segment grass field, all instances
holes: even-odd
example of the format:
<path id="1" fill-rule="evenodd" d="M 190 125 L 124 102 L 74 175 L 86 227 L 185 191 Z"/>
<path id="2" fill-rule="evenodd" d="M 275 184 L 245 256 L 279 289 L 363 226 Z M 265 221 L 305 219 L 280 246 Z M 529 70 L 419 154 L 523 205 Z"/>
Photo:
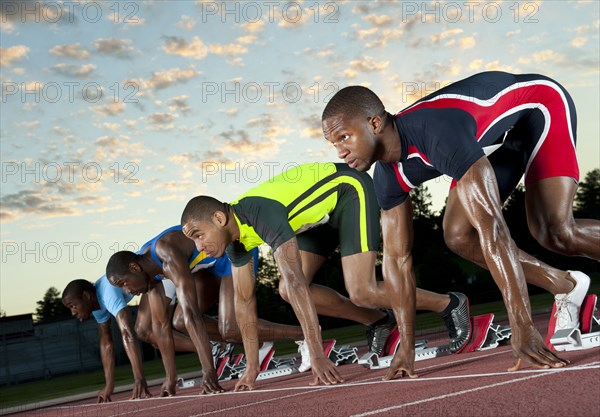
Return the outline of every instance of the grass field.
<path id="1" fill-rule="evenodd" d="M 18 406 L 82 393 L 98 391 L 104 387 L 104 377 L 102 369 L 98 371 L 76 374 L 0 388 L 0 409 Z M 340 328 L 323 331 L 323 339 L 336 339 L 338 344 L 345 344 L 355 342 L 365 341 L 365 327 L 361 325 Z M 419 333 L 436 329 L 444 330 L 442 321 L 437 314 L 432 313 L 417 314 L 417 328 Z M 471 306 L 471 315 L 475 315 L 493 312 L 498 320 L 506 317 L 506 311 L 503 302 L 495 302 Z M 179 374 L 200 370 L 199 362 L 195 354 L 186 354 L 176 356 L 177 369 Z M 549 294 L 531 296 L 532 312 L 550 311 L 552 305 L 553 297 Z M 144 362 L 144 369 L 147 380 L 165 377 L 161 360 L 157 359 L 150 361 Z M 115 368 L 115 388 L 132 383 L 131 369 L 128 364 Z M 275 348 L 278 356 L 297 352 L 297 346 L 292 342 L 277 342 Z M 590 293 L 600 293 L 600 277 L 594 276 L 590 289 Z"/>

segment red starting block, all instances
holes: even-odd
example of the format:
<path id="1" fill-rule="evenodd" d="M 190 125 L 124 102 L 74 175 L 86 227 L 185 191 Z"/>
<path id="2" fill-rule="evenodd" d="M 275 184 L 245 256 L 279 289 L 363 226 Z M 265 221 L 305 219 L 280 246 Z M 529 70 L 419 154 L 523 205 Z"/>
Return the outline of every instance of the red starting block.
<path id="1" fill-rule="evenodd" d="M 492 324 L 494 317 L 494 313 L 490 313 L 486 314 L 480 315 L 471 318 L 471 325 L 472 329 L 471 336 L 465 347 L 458 353 L 467 353 L 476 351 L 481 349 L 488 336 L 488 333 Z"/>
<path id="2" fill-rule="evenodd" d="M 477 316 L 471 318 L 471 324 L 472 330 L 470 339 L 461 353 L 472 352 L 478 350 L 492 349 L 498 346 L 501 341 L 507 340 L 511 337 L 511 332 L 508 326 L 493 325 L 494 314 L 490 313 Z M 400 341 L 400 335 L 396 327 L 389 334 L 384 350 L 384 356 L 380 358 L 376 353 L 369 352 L 362 356 L 358 361 L 358 363 L 371 369 L 379 369 L 388 368 L 399 345 Z M 427 340 L 417 340 L 415 344 L 415 361 L 426 360 L 451 354 L 449 345 L 445 345 L 432 347 L 427 347 Z"/>
<path id="3" fill-rule="evenodd" d="M 555 332 L 556 322 L 556 302 L 553 306 L 545 342 L 548 348 L 560 351 L 581 350 L 600 346 L 600 320 L 593 315 L 596 308 L 597 295 L 590 293 L 584 300 L 580 309 L 580 326 L 576 329 L 562 329 Z"/>

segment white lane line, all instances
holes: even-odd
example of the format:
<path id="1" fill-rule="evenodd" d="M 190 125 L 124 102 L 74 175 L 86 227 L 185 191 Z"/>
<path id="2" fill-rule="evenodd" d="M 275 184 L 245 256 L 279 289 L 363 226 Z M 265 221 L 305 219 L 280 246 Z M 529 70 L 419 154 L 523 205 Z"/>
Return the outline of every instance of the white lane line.
<path id="1" fill-rule="evenodd" d="M 358 414 L 353 415 L 350 417 L 363 417 L 400 409 L 416 405 L 439 400 L 488 389 L 511 384 L 527 380 L 541 377 L 556 373 L 600 368 L 599 362 L 592 362 L 592 363 L 585 365 L 569 368 L 552 369 L 553 372 L 545 372 L 525 377 L 503 382 L 491 384 L 470 389 L 460 391 L 452 393 L 406 403 Z"/>
<path id="2" fill-rule="evenodd" d="M 523 370 L 516 372 L 503 372 L 482 374 L 456 375 L 441 377 L 424 377 L 413 379 L 407 378 L 397 379 L 390 381 L 382 381 L 380 376 L 367 378 L 354 382 L 342 384 L 325 386 L 304 386 L 268 389 L 261 389 L 250 391 L 235 392 L 231 391 L 216 395 L 222 396 L 227 395 L 244 395 L 258 393 L 272 393 L 286 391 L 303 390 L 304 392 L 293 394 L 275 399 L 266 400 L 251 404 L 258 404 L 301 395 L 325 389 L 334 389 L 377 384 L 387 382 L 391 383 L 414 382 L 433 380 L 458 379 L 462 378 L 507 375 L 515 375 L 519 373 L 540 373 L 557 372 L 557 369 L 541 370 Z M 134 412 L 144 411 L 166 406 L 181 404 L 196 399 L 201 400 L 204 396 L 197 394 L 192 395 L 179 395 L 172 397 L 152 397 L 146 400 L 162 401 L 163 400 L 169 401 L 169 403 L 145 408 L 140 408 Z M 449 363 L 438 364 L 418 369 L 417 372 L 427 370 L 468 362 L 502 354 L 510 353 L 511 349 L 462 359 L 456 360 Z M 117 402 L 109 403 L 106 406 L 113 406 L 119 403 L 142 405 L 143 403 L 139 400 L 125 400 Z M 106 404 L 83 404 L 78 406 L 64 407 L 54 407 L 57 408 L 68 408 L 98 406 L 102 406 Z M 211 415 L 228 409 L 211 411 Z M 574 367 L 567 370 L 578 370 Z"/>
<path id="3" fill-rule="evenodd" d="M 254 391 L 255 393 L 268 392 L 276 392 L 303 389 L 303 392 L 270 399 L 262 400 L 203 413 L 194 415 L 191 417 L 197 417 L 230 411 L 281 400 L 325 390 L 332 389 L 348 388 L 385 383 L 393 383 L 412 382 L 469 378 L 476 378 L 498 376 L 513 376 L 526 373 L 534 375 L 494 384 L 478 388 L 445 395 L 437 397 L 397 406 L 389 409 L 400 408 L 425 402 L 471 392 L 477 391 L 480 389 L 489 388 L 528 379 L 535 378 L 549 374 L 568 371 L 582 371 L 592 369 L 600 369 L 600 362 L 594 362 L 570 368 L 523 370 L 517 373 L 513 372 L 506 372 L 474 374 L 449 376 L 445 377 L 422 378 L 410 379 L 406 378 L 389 381 L 385 381 L 359 382 L 350 384 L 321 386 L 311 386 L 283 388 L 279 389 Z M 381 411 L 377 411 L 366 413 L 365 415 L 375 414 L 390 410 L 384 409 Z M 148 407 L 150 408 L 137 410 L 137 412 L 153 409 L 158 407 Z M 228 393 L 231 394 L 241 394 L 239 393 Z M 364 414 L 360 414 L 355 417 L 361 416 Z"/>
<path id="4" fill-rule="evenodd" d="M 230 391 L 215 395 L 223 396 L 228 395 L 240 395 L 258 393 L 266 393 L 296 390 L 314 390 L 317 386 L 300 386 L 296 387 L 277 388 L 267 389 L 258 389 L 251 391 L 242 391 L 238 392 Z M 345 387 L 367 383 L 369 381 L 382 382 L 382 376 L 376 376 L 363 379 L 353 382 L 346 383 L 341 385 L 319 386 L 319 388 L 334 388 Z M 75 407 L 80 407 L 109 406 L 120 403 L 135 403 L 139 404 L 141 400 L 133 400 L 127 399 L 110 403 L 96 404 L 82 404 L 78 405 L 54 407 L 58 409 L 63 408 L 67 408 L 71 409 Z M 167 401 L 179 399 L 196 398 L 203 398 L 200 394 L 184 395 L 178 395 L 171 397 L 150 397 L 142 401 Z M 451 364 L 454 365 L 479 359 L 512 352 L 508 350 L 500 352 L 494 352 L 483 355 L 452 361 Z M 416 372 L 447 366 L 449 363 L 443 363 L 417 369 Z M 397 379 L 389 382 L 408 380 L 407 377 L 403 379 Z M 524 370 L 518 372 L 533 372 L 530 370 Z M 416 378 L 421 381 L 426 380 L 426 378 Z M 444 377 L 436 377 L 439 378 L 446 378 Z M 540 370 L 536 370 L 538 373 Z"/>
<path id="5" fill-rule="evenodd" d="M 226 408 L 212 411 L 200 414 L 196 414 L 189 417 L 198 417 L 230 411 L 243 408 L 250 407 L 267 403 L 271 402 L 308 394 L 314 392 L 319 391 L 325 388 L 325 387 L 313 387 L 312 391 L 306 391 L 294 394 L 292 394 L 276 398 L 253 402 L 254 403 L 245 403 L 241 405 Z"/>

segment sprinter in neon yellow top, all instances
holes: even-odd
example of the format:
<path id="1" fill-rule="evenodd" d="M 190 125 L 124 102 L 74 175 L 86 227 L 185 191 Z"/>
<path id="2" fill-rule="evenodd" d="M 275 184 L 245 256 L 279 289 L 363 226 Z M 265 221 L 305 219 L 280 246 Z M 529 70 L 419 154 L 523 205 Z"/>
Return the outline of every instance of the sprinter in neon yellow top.
<path id="1" fill-rule="evenodd" d="M 258 372 L 258 346 L 256 334 L 256 299 L 254 295 L 255 281 L 250 250 L 266 242 L 273 250 L 281 275 L 279 292 L 292 306 L 303 330 L 315 380 L 329 385 L 341 382 L 342 378 L 323 352 L 317 314 L 354 320 L 371 326 L 368 332 L 370 349 L 378 353 L 382 351 L 388 335 L 396 324 L 393 316 L 374 309 L 380 307 L 399 309 L 390 298 L 385 282 L 377 281 L 375 275 L 375 263 L 380 240 L 379 210 L 371 177 L 344 164 L 324 163 L 311 163 L 297 166 L 255 187 L 229 205 L 207 196 L 194 197 L 187 205 L 182 215 L 182 232 L 196 243 L 197 249 L 213 257 L 221 257 L 226 251 L 232 263 L 236 317 L 242 333 L 247 361 L 246 371 L 236 386 L 236 390 L 253 388 Z M 416 290 L 417 308 L 439 312 L 450 317 L 449 327 L 460 332 L 461 346 L 467 342 L 470 332 L 466 297 L 442 295 L 422 290 Z M 329 288 L 310 283 L 318 270 L 337 246 L 340 246 L 344 279 L 350 300 Z M 466 327 L 460 327 L 454 317 L 460 318 Z"/>
<path id="2" fill-rule="evenodd" d="M 239 243 L 235 242 L 226 250 L 233 264 L 239 266 L 245 264 L 249 256 L 247 252 L 263 243 L 267 243 L 274 251 L 282 244 L 296 235 L 324 224 L 334 225 L 339 229 L 340 237 L 334 247 L 341 243 L 342 256 L 377 250 L 380 244 L 378 217 L 379 207 L 376 201 L 371 178 L 366 174 L 348 168 L 345 164 L 323 163 L 311 163 L 297 166 L 255 187 L 231 204 L 240 233 Z"/>

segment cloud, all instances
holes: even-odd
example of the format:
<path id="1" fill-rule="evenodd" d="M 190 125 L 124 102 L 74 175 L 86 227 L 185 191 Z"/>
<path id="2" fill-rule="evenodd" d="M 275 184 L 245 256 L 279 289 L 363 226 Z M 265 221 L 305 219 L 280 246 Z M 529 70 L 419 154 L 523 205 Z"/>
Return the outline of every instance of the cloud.
<path id="1" fill-rule="evenodd" d="M 343 73 L 345 77 L 350 78 L 354 78 L 360 72 L 369 73 L 384 70 L 389 66 L 389 61 L 377 60 L 376 58 L 369 56 L 365 56 L 361 58 L 354 60 L 349 63 L 349 67 Z"/>
<path id="2" fill-rule="evenodd" d="M 158 124 L 156 125 L 164 124 L 168 124 L 175 120 L 178 116 L 176 114 L 164 113 L 154 113 L 147 117 L 148 122 L 152 124 Z"/>
<path id="3" fill-rule="evenodd" d="M 55 25 L 53 24 L 71 24 L 78 21 L 77 16 L 73 13 L 70 7 L 61 5 L 62 2 L 42 2 L 38 0 L 14 0 L 6 1 L 2 0 L 0 11 L 0 25 L 3 32 L 12 33 L 15 27 L 15 22 L 23 24 L 28 23 Z"/>
<path id="4" fill-rule="evenodd" d="M 227 61 L 228 64 L 232 66 L 238 67 L 242 67 L 245 65 L 243 59 L 240 57 L 236 57 L 228 60 Z"/>
<path id="5" fill-rule="evenodd" d="M 270 113 L 264 113 L 255 119 L 251 119 L 246 123 L 250 127 L 257 127 L 261 128 L 261 132 L 260 137 L 265 137 L 274 143 L 282 140 L 281 136 L 287 136 L 292 130 L 281 119 L 276 117 Z"/>
<path id="6" fill-rule="evenodd" d="M 4 16 L 0 17 L 0 32 L 2 32 L 10 34 L 14 31 L 15 26 L 13 22 L 9 20 L 5 20 Z"/>
<path id="7" fill-rule="evenodd" d="M 321 117 L 317 113 L 301 119 L 302 124 L 307 126 L 301 131 L 300 136 L 305 137 L 321 139 L 323 138 L 323 133 L 321 123 Z"/>
<path id="8" fill-rule="evenodd" d="M 64 76 L 68 78 L 83 78 L 87 79 L 95 72 L 96 66 L 92 64 L 84 64 L 80 66 L 73 64 L 68 64 L 60 63 L 50 68 L 51 71 L 57 74 Z"/>
<path id="9" fill-rule="evenodd" d="M 391 17 L 386 15 L 382 15 L 378 16 L 376 14 L 372 13 L 363 17 L 363 20 L 370 22 L 373 26 L 377 27 L 381 27 L 390 25 L 393 21 Z"/>
<path id="10" fill-rule="evenodd" d="M 17 123 L 17 126 L 22 127 L 24 127 L 28 129 L 34 129 L 38 127 L 40 122 L 36 120 L 37 121 L 31 121 L 29 122 L 25 121 Z"/>
<path id="11" fill-rule="evenodd" d="M 117 136 L 104 136 L 98 138 L 94 143 L 95 147 L 94 154 L 94 159 L 98 161 L 111 161 L 121 157 L 127 159 L 129 164 L 135 164 L 131 166 L 135 168 L 136 165 L 139 170 L 139 162 L 136 158 L 149 153 L 149 149 L 140 142 L 130 143 L 128 136 L 122 135 Z M 119 178 L 131 178 L 132 170 L 123 169 L 117 173 L 112 168 L 110 172 L 119 176 Z"/>
<path id="12" fill-rule="evenodd" d="M 590 31 L 597 31 L 600 27 L 600 19 L 598 19 L 591 24 L 581 25 L 569 30 L 570 31 L 576 33 L 577 35 L 581 35 L 585 34 Z"/>
<path id="13" fill-rule="evenodd" d="M 208 48 L 198 36 L 194 36 L 192 42 L 190 43 L 182 37 L 170 36 L 165 36 L 165 44 L 163 45 L 163 49 L 167 54 L 176 55 L 197 60 L 201 60 L 205 58 L 208 52 Z"/>
<path id="14" fill-rule="evenodd" d="M 115 131 L 119 130 L 120 126 L 120 124 L 118 123 L 114 123 L 104 122 L 103 124 L 102 122 L 102 127 L 108 130 Z"/>
<path id="15" fill-rule="evenodd" d="M 131 59 L 136 49 L 131 46 L 131 40 L 112 38 L 108 39 L 97 39 L 94 43 L 97 52 L 101 54 L 106 55 L 113 56 L 120 59 Z"/>
<path id="16" fill-rule="evenodd" d="M 550 61 L 551 62 L 560 62 L 564 61 L 564 55 L 560 54 L 548 49 L 549 50 L 545 50 L 538 52 L 533 53 L 533 58 L 537 63 Z"/>
<path id="17" fill-rule="evenodd" d="M 257 37 L 253 35 L 245 35 L 247 36 L 242 36 L 237 38 L 236 41 L 237 42 L 241 44 L 251 44 L 257 41 Z"/>
<path id="18" fill-rule="evenodd" d="M 196 24 L 196 21 L 191 17 L 187 15 L 182 15 L 180 21 L 175 25 L 181 29 L 186 30 L 190 30 L 194 28 Z"/>
<path id="19" fill-rule="evenodd" d="M 7 67 L 12 66 L 13 62 L 21 60 L 28 57 L 27 56 L 30 50 L 27 46 L 21 45 L 16 45 L 10 47 L 4 48 L 0 47 L 0 67 Z"/>
<path id="20" fill-rule="evenodd" d="M 253 34 L 258 34 L 263 32 L 264 30 L 265 22 L 261 20 L 258 20 L 254 22 L 246 22 L 240 25 L 243 30 L 248 33 Z"/>
<path id="21" fill-rule="evenodd" d="M 224 113 L 230 115 L 235 115 L 238 113 L 238 109 L 235 107 L 231 107 L 233 108 L 223 109 L 219 109 L 218 111 L 222 113 Z"/>
<path id="22" fill-rule="evenodd" d="M 576 37 L 571 41 L 571 45 L 577 48 L 579 48 L 586 44 L 588 40 L 588 38 L 586 37 Z"/>
<path id="23" fill-rule="evenodd" d="M 74 59 L 84 60 L 89 58 L 89 52 L 78 43 L 72 43 L 74 44 L 57 45 L 51 48 L 49 52 L 54 55 Z"/>
<path id="24" fill-rule="evenodd" d="M 495 71 L 514 72 L 518 72 L 520 71 L 516 68 L 510 65 L 501 64 L 499 60 L 495 60 L 486 64 L 485 65 L 485 70 L 488 71 Z"/>
<path id="25" fill-rule="evenodd" d="M 109 102 L 109 103 L 101 105 L 96 106 L 92 106 L 92 110 L 102 115 L 107 116 L 115 116 L 119 114 L 123 113 L 126 107 L 125 103 L 121 102 Z"/>
<path id="26" fill-rule="evenodd" d="M 177 111 L 185 115 L 190 112 L 191 108 L 189 106 L 187 102 L 189 96 L 185 95 L 174 97 L 169 100 L 168 109 L 172 111 Z"/>
<path id="27" fill-rule="evenodd" d="M 365 46 L 368 49 L 378 47 L 386 46 L 390 42 L 395 41 L 401 38 L 405 31 L 398 29 L 383 28 L 379 30 L 379 35 L 371 41 L 366 43 Z"/>
<path id="28" fill-rule="evenodd" d="M 184 69 L 178 68 L 174 68 L 163 71 L 154 72 L 149 80 L 141 79 L 133 79 L 126 81 L 133 83 L 139 87 L 141 94 L 144 94 L 144 90 L 159 90 L 164 89 L 178 83 L 185 83 L 189 80 L 196 77 L 201 74 L 193 67 L 191 67 Z"/>
<path id="29" fill-rule="evenodd" d="M 165 190 L 170 192 L 193 191 L 197 186 L 196 182 L 188 180 L 184 181 L 178 180 L 172 180 L 170 181 L 163 181 L 159 182 L 150 189 L 150 192 L 154 192 L 158 190 Z"/>
<path id="30" fill-rule="evenodd" d="M 374 36 L 378 31 L 379 29 L 376 27 L 372 27 L 372 28 L 361 30 L 360 29 L 356 31 L 356 35 L 359 40 L 365 39 L 365 38 Z"/>
<path id="31" fill-rule="evenodd" d="M 532 61 L 531 57 L 527 57 L 523 56 L 518 58 L 517 63 L 523 65 L 527 65 L 531 63 Z"/>
<path id="32" fill-rule="evenodd" d="M 476 45 L 476 41 L 474 37 L 470 36 L 469 37 L 465 37 L 461 38 L 458 40 L 459 46 L 463 49 L 469 49 L 475 46 Z"/>
<path id="33" fill-rule="evenodd" d="M 209 52 L 218 55 L 227 55 L 227 56 L 243 54 L 247 53 L 248 49 L 240 44 L 235 44 L 211 44 L 209 47 Z"/>
<path id="34" fill-rule="evenodd" d="M 468 68 L 473 71 L 477 71 L 481 68 L 483 64 L 483 60 L 481 59 L 475 59 L 470 62 Z"/>
<path id="35" fill-rule="evenodd" d="M 452 37 L 463 32 L 463 29 L 455 28 L 457 29 L 452 29 L 448 30 L 432 35 L 431 38 L 432 42 L 437 43 L 441 42 L 441 41 Z"/>
<path id="36" fill-rule="evenodd" d="M 279 149 L 279 142 L 265 139 L 263 142 L 254 141 L 250 140 L 250 135 L 248 131 L 241 129 L 236 129 L 232 128 L 229 130 L 221 133 L 217 135 L 217 142 L 221 144 L 223 151 L 227 153 L 229 152 L 238 154 L 246 157 L 273 156 L 277 154 Z"/>
<path id="37" fill-rule="evenodd" d="M 24 215 L 38 214 L 44 218 L 81 215 L 81 211 L 74 208 L 72 203 L 66 202 L 60 197 L 51 195 L 41 190 L 22 190 L 16 193 L 6 195 L 0 198 L 1 205 L 3 210 L 1 216 L 3 221 L 16 221 Z"/>

